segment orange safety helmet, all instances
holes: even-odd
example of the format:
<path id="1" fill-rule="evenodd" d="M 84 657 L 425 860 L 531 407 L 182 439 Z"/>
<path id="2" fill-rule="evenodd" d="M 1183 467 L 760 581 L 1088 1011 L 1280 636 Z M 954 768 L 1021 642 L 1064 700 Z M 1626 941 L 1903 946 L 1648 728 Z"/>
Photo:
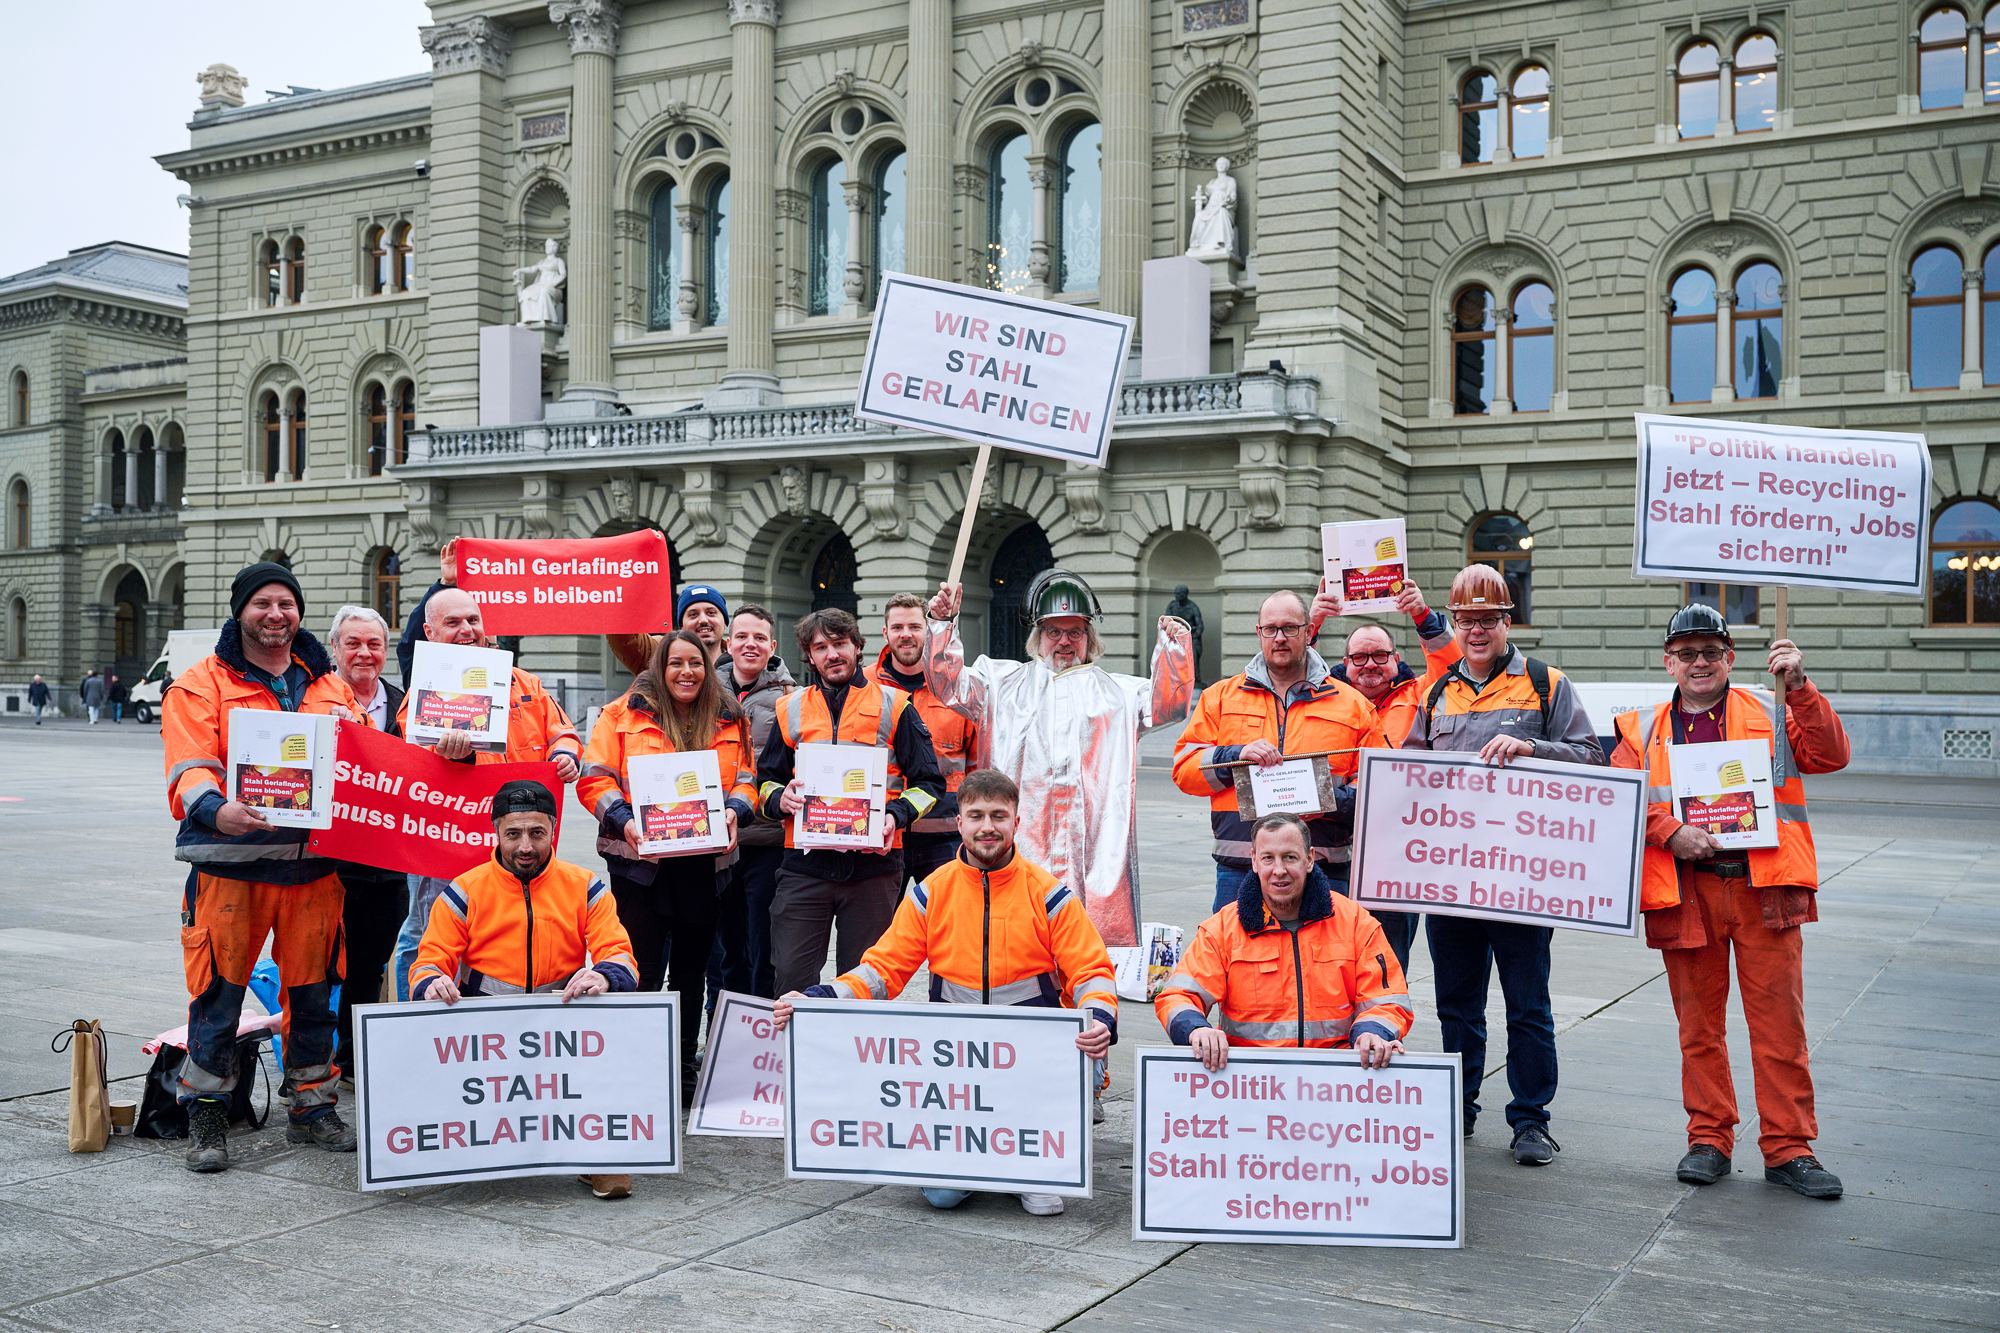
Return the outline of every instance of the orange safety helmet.
<path id="1" fill-rule="evenodd" d="M 1448 599 L 1448 609 L 1452 611 L 1494 609 L 1513 610 L 1511 595 L 1505 580 L 1499 571 L 1486 564 L 1472 564 L 1460 571 L 1451 584 Z"/>

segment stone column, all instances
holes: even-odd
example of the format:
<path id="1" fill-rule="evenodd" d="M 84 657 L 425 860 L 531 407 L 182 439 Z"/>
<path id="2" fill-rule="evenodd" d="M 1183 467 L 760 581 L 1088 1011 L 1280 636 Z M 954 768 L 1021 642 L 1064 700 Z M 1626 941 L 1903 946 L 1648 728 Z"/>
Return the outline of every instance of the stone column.
<path id="1" fill-rule="evenodd" d="M 484 15 L 419 29 L 420 44 L 433 59 L 428 224 L 419 241 L 424 247 L 424 283 L 432 299 L 426 351 L 427 379 L 420 387 L 424 417 L 446 428 L 478 424 L 478 346 L 480 326 L 515 322 L 516 310 L 503 242 L 502 191 L 503 78 L 512 43 L 511 30 Z"/>
<path id="2" fill-rule="evenodd" d="M 1984 387 L 1981 355 L 1983 268 L 1967 267 L 1963 272 L 1963 309 L 1961 390 L 1975 390 Z"/>
<path id="3" fill-rule="evenodd" d="M 1150 253 L 1149 183 L 1151 170 L 1151 14 L 1146 0 L 1105 0 L 1103 16 L 1104 78 L 1105 91 L 1102 148 L 1103 202 L 1099 309 L 1135 317 L 1140 313 L 1142 262 Z"/>
<path id="4" fill-rule="evenodd" d="M 676 304 L 679 317 L 673 322 L 673 333 L 686 334 L 695 332 L 700 306 L 700 296 L 696 281 L 697 237 L 705 218 L 705 210 L 691 203 L 678 203 L 676 207 L 676 222 L 679 233 L 681 280 Z"/>
<path id="5" fill-rule="evenodd" d="M 1734 133 L 1734 100 L 1733 59 L 1725 55 L 1718 59 L 1718 118 L 1715 133 L 1716 137 L 1732 137 Z"/>
<path id="6" fill-rule="evenodd" d="M 125 470 L 125 481 L 126 511 L 135 513 L 139 511 L 140 492 L 139 483 L 140 471 L 139 452 L 136 446 L 136 438 L 128 441 L 124 458 Z M 287 432 L 287 440 L 289 448 L 289 426 Z M 286 419 L 289 423 L 289 412 Z"/>
<path id="7" fill-rule="evenodd" d="M 1963 104 L 1967 108 L 1975 108 L 1984 105 L 1984 80 L 1983 57 L 1985 34 L 1983 26 L 1976 19 L 1967 26 L 1967 62 L 1966 81 Z"/>
<path id="8" fill-rule="evenodd" d="M 1734 354 L 1733 315 L 1735 292 L 1719 284 L 1716 294 L 1716 319 L 1715 382 L 1710 400 L 1718 404 L 1736 401 L 1733 376 Z"/>
<path id="9" fill-rule="evenodd" d="M 706 399 L 710 407 L 739 408 L 774 406 L 780 401 L 773 340 L 775 289 L 776 110 L 773 102 L 775 31 L 779 18 L 779 0 L 728 0 L 732 36 L 731 91 L 731 236 L 726 371 L 720 387 Z"/>
<path id="10" fill-rule="evenodd" d="M 1031 245 L 1028 267 L 1030 282 L 1028 295 L 1045 299 L 1051 292 L 1051 248 L 1047 235 L 1051 207 L 1050 196 L 1054 175 L 1045 158 L 1030 159 L 1028 176 L 1033 191 Z"/>
<path id="11" fill-rule="evenodd" d="M 94 473 L 94 494 L 92 515 L 101 517 L 112 512 L 113 481 L 112 476 L 113 456 L 101 437 L 97 443 Z"/>
<path id="12" fill-rule="evenodd" d="M 864 214 L 872 197 L 872 189 L 863 181 L 850 179 L 843 182 L 843 191 L 847 208 L 847 262 L 843 285 L 845 301 L 837 310 L 841 317 L 849 319 L 858 318 L 862 310 L 864 297 L 868 295 L 868 265 L 864 262 L 863 253 L 865 235 Z"/>
<path id="13" fill-rule="evenodd" d="M 952 0 L 909 0 L 908 52 L 906 248 L 905 262 L 911 274 L 942 280 L 951 279 L 950 220 L 952 89 Z"/>
<path id="14" fill-rule="evenodd" d="M 616 398 L 610 354 L 613 302 L 612 242 L 613 112 L 612 79 L 622 7 L 617 0 L 557 0 L 549 6 L 549 20 L 565 29 L 572 57 L 570 212 L 566 306 L 569 357 L 568 380 L 560 401 L 547 411 L 550 421 L 612 415 Z"/>
<path id="15" fill-rule="evenodd" d="M 291 481 L 296 473 L 296 420 L 292 409 L 286 407 L 281 410 L 281 436 L 278 481 Z M 132 478 L 136 478 L 136 457 L 128 450 L 128 505 L 136 505 L 136 487 Z"/>
<path id="16" fill-rule="evenodd" d="M 1511 334 L 1512 310 L 1496 299 L 1494 349 L 1494 395 L 1490 410 L 1491 415 L 1507 415 L 1513 412 L 1511 393 Z"/>
<path id="17" fill-rule="evenodd" d="M 1504 85 L 1496 91 L 1496 140 L 1492 160 L 1496 164 L 1511 162 L 1513 158 L 1512 146 L 1511 93 Z"/>
<path id="18" fill-rule="evenodd" d="M 154 508 L 164 510 L 170 507 L 167 496 L 168 484 L 168 463 L 169 451 L 164 447 L 164 438 L 156 438 L 153 457 L 154 489 Z"/>

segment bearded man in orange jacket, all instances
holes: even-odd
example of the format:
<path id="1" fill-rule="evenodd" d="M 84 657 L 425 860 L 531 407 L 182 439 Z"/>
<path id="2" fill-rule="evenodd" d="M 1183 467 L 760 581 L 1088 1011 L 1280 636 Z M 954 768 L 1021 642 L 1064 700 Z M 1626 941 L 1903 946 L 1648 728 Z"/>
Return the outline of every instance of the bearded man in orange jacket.
<path id="1" fill-rule="evenodd" d="M 775 1001 L 772 1015 L 781 1031 L 792 1015 L 791 998 L 894 999 L 918 970 L 929 967 L 931 1002 L 1089 1009 L 1095 1018 L 1076 1039 L 1076 1046 L 1101 1067 L 1116 1033 L 1117 1011 L 1114 972 L 1106 947 L 1077 895 L 1046 870 L 1016 853 L 1015 843 L 1020 791 L 1012 780 L 994 769 L 968 773 L 958 791 L 958 822 L 962 845 L 956 857 L 905 895 L 891 924 L 852 971 Z M 1023 1209 L 1034 1215 L 1054 1215 L 1065 1210 L 1060 1195 L 1021 1194 Z M 963 1202 L 971 1191 L 925 1188 L 922 1192 L 934 1208 L 949 1209 Z"/>

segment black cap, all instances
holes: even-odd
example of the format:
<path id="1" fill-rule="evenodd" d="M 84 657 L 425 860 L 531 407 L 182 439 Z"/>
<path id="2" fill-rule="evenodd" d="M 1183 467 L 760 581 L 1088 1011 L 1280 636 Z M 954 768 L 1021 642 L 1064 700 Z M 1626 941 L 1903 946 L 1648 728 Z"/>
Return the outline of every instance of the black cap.
<path id="1" fill-rule="evenodd" d="M 1683 608 L 1675 614 L 1670 623 L 1665 639 L 1667 646 L 1681 638 L 1697 636 L 1717 636 L 1733 649 L 1733 641 L 1724 616 L 1714 608 L 1704 604 L 1694 603 Z"/>
<path id="2" fill-rule="evenodd" d="M 293 593 L 302 619 L 305 612 L 305 602 L 299 582 L 290 568 L 275 562 L 265 561 L 248 566 L 238 573 L 232 583 L 230 605 L 231 619 L 239 618 L 248 602 L 259 589 L 274 583 L 285 585 Z"/>
<path id="3" fill-rule="evenodd" d="M 491 817 L 496 826 L 505 816 L 520 813 L 542 813 L 554 823 L 557 813 L 556 799 L 544 784 L 530 780 L 513 780 L 505 783 L 498 789 L 493 799 Z"/>

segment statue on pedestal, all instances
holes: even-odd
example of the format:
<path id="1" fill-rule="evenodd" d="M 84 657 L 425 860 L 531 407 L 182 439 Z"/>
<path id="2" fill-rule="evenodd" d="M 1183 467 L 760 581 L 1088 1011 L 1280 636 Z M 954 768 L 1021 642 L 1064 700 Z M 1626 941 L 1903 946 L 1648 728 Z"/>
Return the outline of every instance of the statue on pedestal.
<path id="1" fill-rule="evenodd" d="M 1197 688 L 1201 684 L 1199 675 L 1204 628 L 1203 617 L 1198 605 L 1191 600 L 1189 586 L 1182 584 L 1175 587 L 1174 598 L 1165 609 L 1163 615 L 1185 621 L 1191 629 L 1191 656 L 1196 672 Z"/>
<path id="2" fill-rule="evenodd" d="M 1238 186 L 1228 174 L 1230 163 L 1226 157 L 1215 160 L 1216 178 L 1197 186 L 1192 197 L 1196 207 L 1187 254 L 1196 256 L 1209 255 L 1233 255 L 1238 247 L 1235 214 Z"/>
<path id="3" fill-rule="evenodd" d="M 517 290 L 521 324 L 559 326 L 564 324 L 562 306 L 566 283 L 566 266 L 557 253 L 557 241 L 551 238 L 546 241 L 544 258 L 535 266 L 514 269 L 512 276 L 518 285 L 524 277 L 529 280 Z"/>

